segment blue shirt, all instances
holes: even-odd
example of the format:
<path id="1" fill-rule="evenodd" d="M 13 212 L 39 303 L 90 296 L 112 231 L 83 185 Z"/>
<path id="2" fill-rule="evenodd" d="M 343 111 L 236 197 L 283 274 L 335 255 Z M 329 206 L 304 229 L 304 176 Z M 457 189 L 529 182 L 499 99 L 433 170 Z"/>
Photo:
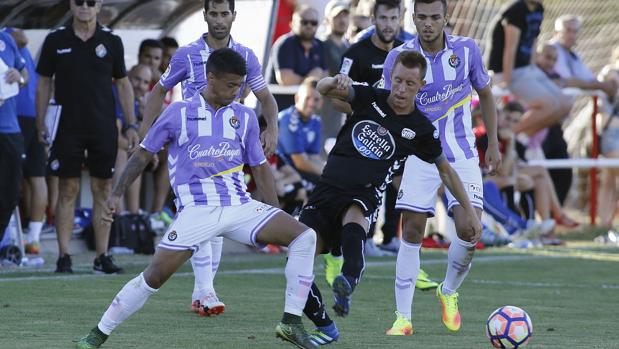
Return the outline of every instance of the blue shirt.
<path id="1" fill-rule="evenodd" d="M 353 44 L 371 36 L 375 31 L 375 27 L 376 26 L 372 25 L 358 33 L 353 39 Z M 410 40 L 414 38 L 414 35 L 408 32 L 401 28 L 396 37 L 396 39 L 402 42 L 405 42 Z"/>
<path id="2" fill-rule="evenodd" d="M 17 106 L 17 112 L 18 116 L 35 118 L 36 114 L 35 99 L 38 76 L 36 72 L 36 66 L 27 47 L 19 48 L 19 51 L 25 61 L 25 66 L 28 73 L 28 81 L 27 85 L 21 88 L 16 100 Z"/>
<path id="3" fill-rule="evenodd" d="M 278 113 L 279 123 L 279 136 L 277 150 L 278 153 L 286 163 L 294 167 L 291 157 L 292 154 L 319 154 L 321 149 L 321 124 L 320 117 L 314 114 L 305 122 L 294 105 Z"/>
<path id="4" fill-rule="evenodd" d="M 325 55 L 324 43 L 317 39 L 313 39 L 311 49 L 306 53 L 299 38 L 291 32 L 279 38 L 273 45 L 272 58 L 274 71 L 285 69 L 290 69 L 296 74 L 303 77 L 307 76 L 311 70 L 317 67 L 327 70 Z M 274 80 L 275 74 L 272 75 Z"/>
<path id="5" fill-rule="evenodd" d="M 7 33 L 0 31 L 0 59 L 10 68 L 14 68 L 20 71 L 24 68 L 26 63 L 24 59 L 21 55 L 13 38 Z M 13 97 L 4 101 L 4 102 L 0 107 L 0 133 L 21 133 L 17 117 L 17 111 L 16 102 L 17 98 Z M 2 75 L 0 78 L 5 79 Z"/>

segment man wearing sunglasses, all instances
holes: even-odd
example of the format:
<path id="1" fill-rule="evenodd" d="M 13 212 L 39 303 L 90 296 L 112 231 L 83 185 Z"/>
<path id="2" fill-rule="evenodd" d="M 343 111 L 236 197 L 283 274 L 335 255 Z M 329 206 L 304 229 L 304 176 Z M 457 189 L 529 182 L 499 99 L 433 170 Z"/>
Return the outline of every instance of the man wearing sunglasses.
<path id="1" fill-rule="evenodd" d="M 271 58 L 274 70 L 274 76 L 278 84 L 283 85 L 298 85 L 307 77 L 313 77 L 317 79 L 323 78 L 326 74 L 327 68 L 325 56 L 324 43 L 315 37 L 317 29 L 319 23 L 318 19 L 319 15 L 316 9 L 306 5 L 303 5 L 298 8 L 293 15 L 291 26 L 291 32 L 279 38 L 274 44 Z"/>
<path id="2" fill-rule="evenodd" d="M 56 272 L 72 273 L 72 265 L 69 248 L 73 228 L 75 201 L 80 189 L 81 165 L 87 164 L 91 177 L 91 187 L 93 198 L 93 217 L 96 245 L 96 256 L 93 269 L 97 273 L 117 273 L 121 271 L 107 254 L 110 227 L 100 224 L 105 200 L 110 194 L 117 150 L 117 132 L 112 85 L 114 79 L 120 98 L 120 103 L 127 122 L 124 131 L 131 150 L 137 144 L 138 138 L 133 105 L 134 96 L 132 86 L 128 79 L 123 54 L 124 50 L 121 38 L 97 22 L 97 15 L 101 9 L 101 0 L 70 0 L 70 9 L 73 16 L 70 24 L 52 31 L 45 39 L 36 71 L 39 75 L 36 94 L 37 128 L 39 140 L 48 145 L 48 130 L 44 121 L 47 108 L 53 89 L 55 100 L 62 108 L 58 130 L 52 146 L 48 164 L 52 175 L 59 177 L 59 196 L 55 217 L 55 223 L 58 234 L 59 254 Z"/>

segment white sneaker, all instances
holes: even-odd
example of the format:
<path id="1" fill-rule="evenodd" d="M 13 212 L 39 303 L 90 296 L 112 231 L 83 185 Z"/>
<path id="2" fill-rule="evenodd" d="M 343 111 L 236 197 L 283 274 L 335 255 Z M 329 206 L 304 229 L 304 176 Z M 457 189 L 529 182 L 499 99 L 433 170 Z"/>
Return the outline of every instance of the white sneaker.
<path id="1" fill-rule="evenodd" d="M 553 231 L 556 225 L 554 219 L 548 219 L 542 221 L 538 223 L 533 220 L 529 220 L 527 224 L 527 228 L 519 231 L 512 236 L 512 241 L 525 240 L 534 240 L 539 239 L 543 236 L 547 235 Z"/>
<path id="2" fill-rule="evenodd" d="M 219 300 L 215 293 L 210 292 L 200 299 L 200 306 L 198 314 L 201 316 L 205 316 L 218 315 L 224 312 L 225 308 L 225 304 Z"/>
<path id="3" fill-rule="evenodd" d="M 400 239 L 395 237 L 391 239 L 391 240 L 388 244 L 384 244 L 384 243 L 379 246 L 380 249 L 395 253 L 397 253 L 399 251 L 400 245 Z"/>
<path id="4" fill-rule="evenodd" d="M 373 240 L 374 239 L 369 238 L 371 239 L 366 240 L 364 248 L 364 255 L 368 257 L 378 257 L 387 256 L 386 252 L 383 251 L 377 247 Z"/>

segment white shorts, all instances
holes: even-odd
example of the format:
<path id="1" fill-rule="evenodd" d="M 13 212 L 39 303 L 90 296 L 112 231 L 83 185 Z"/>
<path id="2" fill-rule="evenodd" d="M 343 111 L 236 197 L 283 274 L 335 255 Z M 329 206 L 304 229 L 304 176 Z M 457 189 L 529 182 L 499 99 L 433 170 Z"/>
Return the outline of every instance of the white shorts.
<path id="1" fill-rule="evenodd" d="M 158 245 L 159 248 L 178 251 L 192 250 L 196 252 L 201 244 L 218 236 L 226 237 L 244 244 L 260 247 L 256 242 L 256 235 L 266 223 L 282 210 L 260 202 L 253 200 L 241 205 L 220 207 L 214 206 L 192 206 L 186 207 L 177 215 Z"/>
<path id="2" fill-rule="evenodd" d="M 396 204 L 396 209 L 425 213 L 432 218 L 435 214 L 435 208 L 437 193 L 438 189 L 442 183 L 438 170 L 434 164 L 428 163 L 415 156 L 409 156 L 406 162 Z M 483 209 L 483 189 L 481 173 L 478 156 L 470 159 L 460 160 L 450 164 L 460 178 L 473 206 Z M 460 205 L 449 189 L 445 188 L 448 201 L 448 213 L 454 205 Z"/>

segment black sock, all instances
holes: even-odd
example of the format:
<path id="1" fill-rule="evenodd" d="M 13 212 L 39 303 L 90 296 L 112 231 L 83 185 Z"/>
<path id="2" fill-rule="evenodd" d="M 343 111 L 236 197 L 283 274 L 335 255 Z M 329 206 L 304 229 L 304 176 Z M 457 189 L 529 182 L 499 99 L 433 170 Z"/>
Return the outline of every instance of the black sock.
<path id="1" fill-rule="evenodd" d="M 342 255 L 342 250 L 341 243 L 339 240 L 335 239 L 334 240 L 331 247 L 331 255 L 335 256 L 336 257 L 341 257 Z"/>
<path id="2" fill-rule="evenodd" d="M 332 322 L 325 309 L 321 294 L 316 284 L 312 283 L 311 289 L 308 295 L 308 299 L 305 306 L 304 313 L 317 327 L 329 326 Z"/>
<path id="3" fill-rule="evenodd" d="M 344 258 L 342 273 L 351 283 L 353 289 L 359 281 L 364 265 L 363 246 L 366 239 L 366 233 L 362 226 L 356 223 L 349 223 L 343 226 L 341 234 L 342 246 L 342 251 Z"/>
<path id="4" fill-rule="evenodd" d="M 530 191 L 521 192 L 521 195 L 519 204 L 522 209 L 524 215 L 526 219 L 535 219 L 535 205 L 534 190 L 528 190 Z"/>
<path id="5" fill-rule="evenodd" d="M 299 316 L 284 312 L 281 322 L 287 324 L 300 324 L 302 323 L 301 316 Z"/>

